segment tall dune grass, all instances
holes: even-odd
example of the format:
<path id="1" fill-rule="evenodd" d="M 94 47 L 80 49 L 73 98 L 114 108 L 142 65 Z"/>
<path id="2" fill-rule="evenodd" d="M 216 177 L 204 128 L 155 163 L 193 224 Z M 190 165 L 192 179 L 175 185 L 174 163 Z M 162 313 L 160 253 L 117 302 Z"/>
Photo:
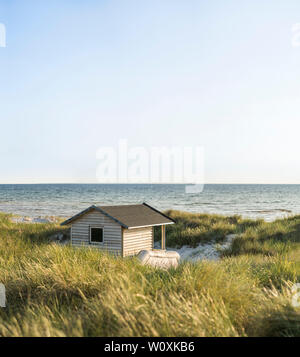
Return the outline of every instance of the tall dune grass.
<path id="1" fill-rule="evenodd" d="M 116 258 L 104 253 L 89 249 L 80 249 L 48 243 L 47 237 L 61 228 L 53 224 L 14 224 L 9 222 L 9 215 L 0 215 L 0 282 L 5 284 L 7 291 L 7 308 L 0 308 L 0 336 L 300 336 L 300 310 L 291 305 L 291 286 L 300 277 L 296 262 L 286 255 L 245 254 L 229 256 L 218 262 L 183 263 L 178 268 L 167 271 L 143 266 L 134 258 Z"/>
<path id="2" fill-rule="evenodd" d="M 247 227 L 238 238 L 234 240 L 232 247 L 225 253 L 228 255 L 254 254 L 272 256 L 280 255 L 283 256 L 290 256 L 292 253 L 294 261 L 300 261 L 300 216 L 294 216 L 283 219 L 279 219 L 273 222 L 262 222 L 255 227 Z"/>
<path id="3" fill-rule="evenodd" d="M 225 216 L 213 214 L 201 214 L 177 211 L 175 210 L 169 210 L 165 213 L 176 221 L 176 225 L 168 225 L 166 230 L 167 234 L 167 243 L 169 247 L 173 247 L 187 245 L 194 247 L 201 243 L 205 243 L 213 241 L 220 243 L 225 240 L 227 235 L 231 234 L 244 232 L 246 228 L 255 228 L 263 224 L 264 220 L 254 220 L 244 219 L 240 216 L 237 215 L 233 216 Z M 160 229 L 155 228 L 155 240 L 160 240 Z"/>

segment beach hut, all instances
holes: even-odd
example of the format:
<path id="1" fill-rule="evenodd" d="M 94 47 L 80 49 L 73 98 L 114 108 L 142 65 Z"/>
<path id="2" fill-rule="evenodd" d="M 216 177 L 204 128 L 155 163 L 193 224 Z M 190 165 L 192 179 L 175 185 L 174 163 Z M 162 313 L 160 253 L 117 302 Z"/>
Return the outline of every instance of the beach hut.
<path id="1" fill-rule="evenodd" d="M 148 204 L 147 203 L 132 205 L 102 206 L 92 206 L 74 216 L 62 223 L 63 226 L 67 225 L 71 225 L 71 244 L 74 246 L 87 246 L 105 250 L 123 257 L 135 255 L 144 250 L 153 250 L 154 246 L 154 226 L 161 226 L 161 249 L 166 250 L 166 231 L 165 226 L 176 223 L 172 219 Z"/>

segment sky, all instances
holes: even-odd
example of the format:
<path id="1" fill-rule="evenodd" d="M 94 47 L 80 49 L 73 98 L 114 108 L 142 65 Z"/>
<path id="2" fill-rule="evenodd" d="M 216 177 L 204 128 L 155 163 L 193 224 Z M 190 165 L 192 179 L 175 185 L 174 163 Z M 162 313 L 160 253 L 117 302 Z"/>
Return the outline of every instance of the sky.
<path id="1" fill-rule="evenodd" d="M 144 147 L 148 151 L 152 147 L 203 147 L 205 156 L 205 183 L 300 183 L 300 35 L 300 25 L 300 0 L 254 0 L 250 1 L 230 0 L 153 0 L 149 1 L 127 0 L 53 0 L 48 2 L 32 0 L 0 0 L 0 22 L 6 27 L 6 47 L 0 47 L 0 183 L 97 182 L 97 150 L 102 147 L 116 147 L 121 139 L 125 139 L 130 147 Z"/>

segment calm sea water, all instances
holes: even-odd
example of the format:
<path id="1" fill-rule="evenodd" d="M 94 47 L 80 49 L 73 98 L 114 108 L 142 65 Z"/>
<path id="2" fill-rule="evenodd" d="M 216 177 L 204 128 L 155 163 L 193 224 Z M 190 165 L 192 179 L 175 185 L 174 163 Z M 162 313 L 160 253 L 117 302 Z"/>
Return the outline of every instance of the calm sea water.
<path id="1" fill-rule="evenodd" d="M 300 185 L 205 185 L 203 193 L 191 194 L 185 194 L 185 185 L 112 185 L 90 184 L 51 184 L 47 185 L 0 185 L 0 211 L 9 212 L 31 217 L 48 216 L 52 215 L 66 217 L 73 215 L 93 204 L 104 205 L 129 204 L 146 202 L 162 210 L 169 208 L 194 212 L 218 213 L 227 215 L 238 214 L 253 218 L 263 218 L 269 220 L 293 214 L 300 214 Z"/>

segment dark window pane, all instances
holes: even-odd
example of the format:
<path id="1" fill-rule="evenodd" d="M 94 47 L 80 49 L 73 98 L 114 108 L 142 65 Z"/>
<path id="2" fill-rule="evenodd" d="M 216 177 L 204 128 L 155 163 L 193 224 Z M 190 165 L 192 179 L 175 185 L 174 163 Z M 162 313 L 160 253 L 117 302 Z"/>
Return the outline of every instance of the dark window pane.
<path id="1" fill-rule="evenodd" d="M 103 242 L 103 229 L 101 228 L 91 228 L 91 242 Z"/>

